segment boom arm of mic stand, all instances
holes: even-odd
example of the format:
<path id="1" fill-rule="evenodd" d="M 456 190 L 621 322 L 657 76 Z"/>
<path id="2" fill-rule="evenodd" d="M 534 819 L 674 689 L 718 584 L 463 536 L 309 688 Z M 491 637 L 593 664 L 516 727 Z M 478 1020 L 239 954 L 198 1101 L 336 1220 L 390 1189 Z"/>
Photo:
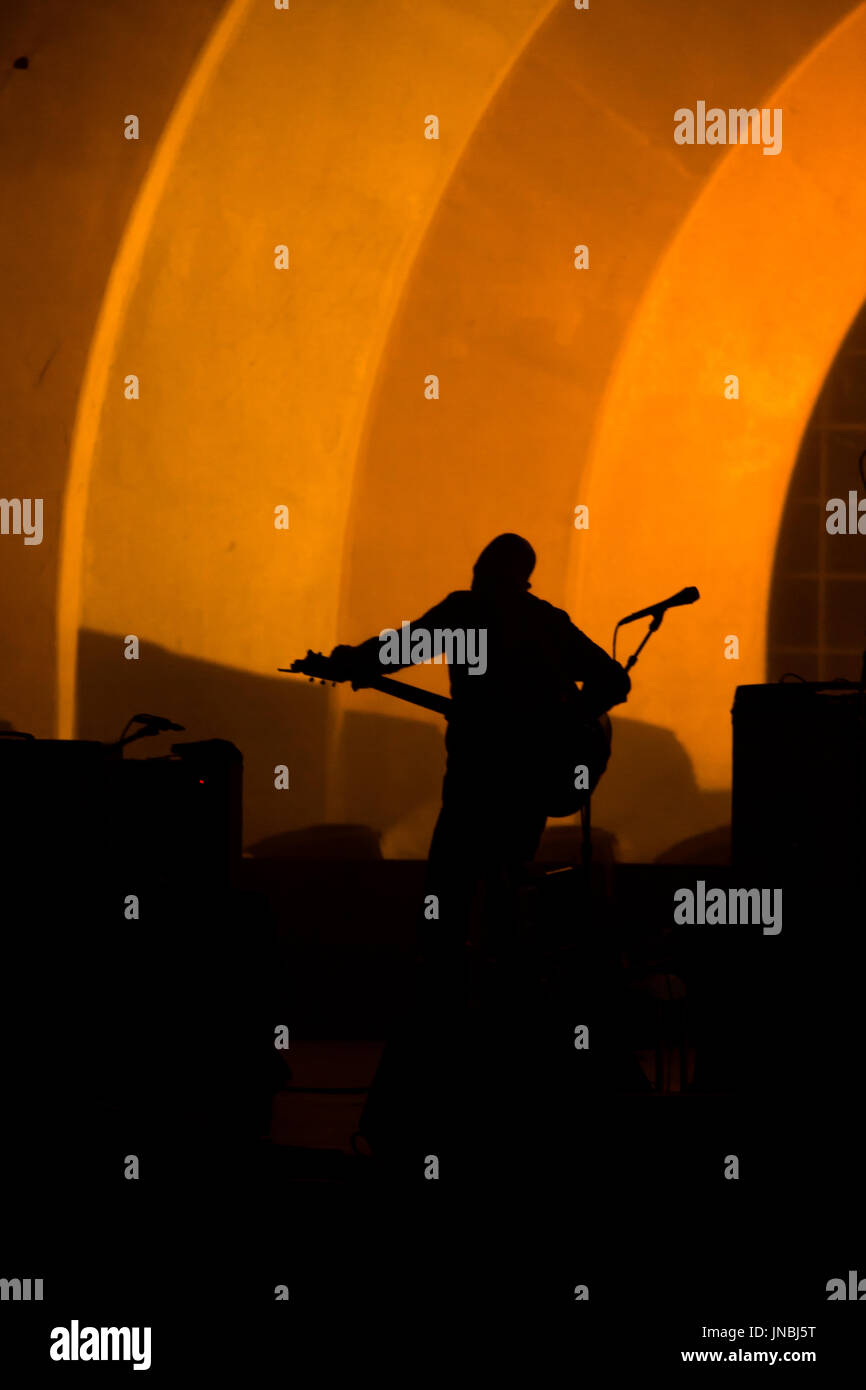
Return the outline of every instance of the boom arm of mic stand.
<path id="1" fill-rule="evenodd" d="M 160 731 L 151 726 L 143 726 L 143 727 L 127 736 L 123 736 L 113 744 L 108 745 L 111 749 L 116 750 L 122 754 L 122 750 L 129 744 L 142 738 L 156 736 Z"/>
<path id="2" fill-rule="evenodd" d="M 664 611 L 659 611 L 653 618 L 649 628 L 640 644 L 633 654 L 629 657 L 625 667 L 626 674 L 630 671 L 637 661 L 639 654 L 650 637 L 661 625 L 664 615 Z"/>

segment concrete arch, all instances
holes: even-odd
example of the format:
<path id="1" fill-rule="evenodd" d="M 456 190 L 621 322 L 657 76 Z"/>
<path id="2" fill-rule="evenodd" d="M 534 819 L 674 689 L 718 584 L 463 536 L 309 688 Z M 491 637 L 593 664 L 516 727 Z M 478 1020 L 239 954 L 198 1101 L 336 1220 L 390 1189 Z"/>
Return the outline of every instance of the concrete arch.
<path id="1" fill-rule="evenodd" d="M 56 618 L 57 644 L 56 679 L 57 737 L 75 737 L 78 632 L 82 617 L 84 550 L 90 488 L 118 337 L 140 274 L 143 255 L 171 172 L 203 96 L 252 4 L 252 0 L 230 0 L 185 82 L 136 197 L 110 273 L 85 368 L 73 431 L 63 499 L 59 546 Z"/>
<path id="2" fill-rule="evenodd" d="M 333 564 L 348 518 L 355 444 L 378 354 L 418 240 L 478 115 L 552 0 L 524 0 L 507 7 L 483 0 L 471 12 L 442 0 L 418 14 L 377 0 L 363 12 L 334 0 L 309 10 L 278 13 L 246 0 L 232 0 L 191 73 L 143 184 L 112 271 L 81 392 L 64 507 L 58 599 L 58 727 L 68 737 L 76 725 L 76 654 L 79 625 L 100 631 L 141 630 L 164 645 L 245 669 L 273 672 L 273 633 L 245 623 L 241 604 L 209 569 L 210 596 L 202 590 L 202 566 L 213 565 L 221 541 L 235 548 L 233 586 L 241 564 L 275 597 L 285 556 L 262 551 L 275 502 L 293 501 L 304 577 L 296 589 L 290 643 L 307 645 L 315 632 L 333 640 L 339 578 Z M 252 431 L 271 457 L 259 473 L 242 477 L 251 496 L 242 516 L 228 495 L 239 474 L 230 452 Z M 187 515 L 210 488 L 216 547 L 190 545 Z M 117 386 L 134 362 L 142 381 L 142 432 L 134 428 Z M 207 463 L 187 453 L 189 422 L 209 396 L 215 405 L 212 418 L 197 420 L 209 454 Z M 269 246 L 289 238 L 297 292 L 274 276 Z M 440 103 L 447 118 L 433 157 L 421 136 L 428 102 Z M 285 355 L 287 315 L 293 354 L 305 356 L 302 373 L 290 382 L 273 365 Z M 240 419 L 220 410 L 218 395 L 235 405 L 245 389 L 251 402 Z M 288 158 L 279 129 L 287 107 L 295 132 Z M 200 213 L 210 194 L 214 210 L 211 245 Z M 201 310 L 211 294 L 225 302 L 210 318 Z M 292 458 L 298 477 L 286 490 L 284 458 Z M 227 206 L 230 189 L 249 219 Z M 248 323 L 249 303 L 257 304 L 258 322 Z M 139 535 L 130 535 L 129 516 L 139 518 Z M 331 85 L 325 106 L 316 83 Z"/>
<path id="3" fill-rule="evenodd" d="M 644 603 L 644 589 L 624 600 L 617 587 L 632 570 L 633 536 L 619 458 L 589 468 L 607 413 L 628 419 L 628 400 L 611 407 L 610 387 L 641 306 L 727 152 L 722 147 L 680 147 L 673 142 L 673 112 L 701 92 L 709 104 L 762 105 L 851 5 L 769 4 L 757 12 L 749 3 L 695 11 L 688 1 L 660 9 L 624 0 L 583 30 L 565 5 L 553 10 L 488 107 L 437 209 L 391 331 L 356 468 L 357 509 L 350 530 L 340 634 L 351 641 L 424 610 L 443 591 L 466 582 L 473 557 L 497 530 L 527 533 L 539 554 L 535 591 L 568 608 L 596 639 L 607 643 L 615 617 Z M 598 797 L 601 822 L 617 832 L 624 857 L 651 858 L 670 844 L 725 821 L 727 774 L 707 783 L 702 760 L 719 741 L 714 705 L 697 735 L 679 741 L 681 709 L 660 700 L 650 717 L 642 707 L 644 673 L 658 660 L 655 647 L 646 656 L 618 745 L 615 773 L 627 765 L 631 777 L 605 779 Z M 601 511 L 593 502 L 591 532 L 575 533 L 572 508 L 597 486 L 618 504 Z M 344 805 L 383 819 L 388 791 L 361 800 L 356 778 L 344 789 Z M 636 808 L 661 775 L 672 783 L 663 815 Z M 678 533 L 660 529 L 660 544 L 676 575 L 670 591 L 689 581 L 675 564 Z M 596 560 L 597 586 L 579 587 L 575 547 Z M 423 854 L 425 832 L 409 819 L 393 835 Z M 420 385 L 429 371 L 441 373 L 441 400 L 425 401 Z M 571 250 L 578 241 L 590 245 L 590 271 L 575 272 Z M 412 672 L 414 683 L 445 686 L 442 669 Z M 356 710 L 382 711 L 381 696 L 352 696 Z M 748 149 L 761 177 L 771 178 L 774 160 Z M 435 809 L 436 778 L 430 777 L 426 835 Z"/>
<path id="4" fill-rule="evenodd" d="M 861 5 L 826 36 L 761 104 L 784 109 L 784 148 L 780 157 L 766 158 L 754 146 L 729 149 L 660 262 L 629 327 L 599 415 L 584 491 L 590 507 L 591 531 L 572 547 L 571 586 L 605 632 L 624 613 L 691 583 L 702 590 L 701 608 L 671 615 L 640 661 L 628 711 L 643 722 L 674 726 L 703 788 L 727 788 L 730 781 L 730 711 L 735 685 L 764 680 L 767 614 L 776 536 L 800 440 L 826 373 L 866 293 L 866 248 L 858 231 L 866 215 L 862 159 L 866 130 L 861 78 L 866 60 L 866 6 Z M 725 377 L 739 375 L 740 400 L 724 399 Z M 739 636 L 740 660 L 724 658 L 724 638 Z M 625 652 L 634 629 L 621 637 Z"/>

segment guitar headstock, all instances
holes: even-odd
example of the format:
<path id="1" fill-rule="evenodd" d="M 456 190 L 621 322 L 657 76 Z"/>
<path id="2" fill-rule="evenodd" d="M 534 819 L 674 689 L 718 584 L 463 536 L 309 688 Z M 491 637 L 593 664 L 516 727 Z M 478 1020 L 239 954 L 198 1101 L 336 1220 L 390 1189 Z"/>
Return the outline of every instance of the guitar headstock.
<path id="1" fill-rule="evenodd" d="M 314 652 L 308 648 L 306 656 L 294 661 L 288 669 L 292 673 L 303 674 L 313 679 L 318 679 L 335 681 L 344 680 L 348 677 L 336 674 L 336 663 L 329 657 L 320 652 Z"/>

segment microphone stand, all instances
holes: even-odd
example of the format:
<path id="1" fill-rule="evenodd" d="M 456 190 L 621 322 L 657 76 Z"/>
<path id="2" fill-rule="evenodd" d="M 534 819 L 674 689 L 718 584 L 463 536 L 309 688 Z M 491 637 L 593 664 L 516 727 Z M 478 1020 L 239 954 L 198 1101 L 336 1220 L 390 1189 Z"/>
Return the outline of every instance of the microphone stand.
<path id="1" fill-rule="evenodd" d="M 168 722 L 134 716 L 127 721 L 118 740 L 105 745 L 111 757 L 123 758 L 123 751 L 126 746 L 133 742 L 143 738 L 155 737 L 164 732 L 173 731 L 183 731 L 184 726 L 169 724 L 168 730 L 160 725 Z M 142 726 L 131 733 L 127 733 L 132 723 L 138 723 Z"/>
<path id="2" fill-rule="evenodd" d="M 652 619 L 650 626 L 641 642 L 635 651 L 628 659 L 625 669 L 627 673 L 631 670 L 636 663 L 640 653 L 652 634 L 658 630 L 661 625 L 664 615 L 665 610 L 659 610 Z"/>
<path id="3" fill-rule="evenodd" d="M 581 862 L 583 882 L 583 932 L 585 939 L 593 933 L 593 900 L 591 882 L 592 856 L 591 825 L 591 794 L 588 790 L 586 799 L 580 810 L 582 833 L 582 845 Z M 648 629 L 639 645 L 628 659 L 624 669 L 627 673 L 633 669 L 641 652 L 652 634 L 660 628 L 667 607 L 655 611 Z M 864 662 L 862 683 L 866 685 L 866 652 L 864 652 Z M 616 636 L 620 623 L 618 623 L 614 632 L 613 646 L 614 654 L 616 649 Z M 591 949 L 595 951 L 595 942 Z"/>
<path id="4" fill-rule="evenodd" d="M 591 793 L 589 793 L 584 804 L 581 808 L 582 845 L 581 862 L 588 889 L 592 860 L 591 829 Z M 652 634 L 658 630 L 661 625 L 666 609 L 661 609 L 656 612 L 644 637 L 638 647 L 628 659 L 624 669 L 628 674 L 637 662 L 640 653 Z M 613 638 L 615 647 L 616 633 Z"/>
<path id="5" fill-rule="evenodd" d="M 147 737 L 154 737 L 161 731 L 153 726 L 145 726 L 136 731 L 117 740 L 111 747 L 121 750 L 132 742 Z"/>
<path id="6" fill-rule="evenodd" d="M 591 792 L 588 791 L 586 799 L 580 810 L 582 839 L 581 852 L 581 865 L 584 882 L 585 922 L 591 923 L 592 899 L 591 878 L 592 862 L 591 818 Z M 633 669 L 643 648 L 653 633 L 660 628 L 666 609 L 661 609 L 656 612 L 644 637 L 637 648 L 628 659 L 624 669 L 627 673 Z M 614 637 L 614 650 L 616 641 L 616 631 Z M 863 660 L 866 662 L 866 652 Z"/>

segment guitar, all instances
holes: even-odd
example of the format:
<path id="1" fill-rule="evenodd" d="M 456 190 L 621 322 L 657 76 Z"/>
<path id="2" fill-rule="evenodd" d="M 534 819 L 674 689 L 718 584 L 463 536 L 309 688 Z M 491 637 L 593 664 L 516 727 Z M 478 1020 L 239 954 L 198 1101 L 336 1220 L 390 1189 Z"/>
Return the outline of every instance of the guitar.
<path id="1" fill-rule="evenodd" d="M 609 716 L 588 717 L 580 708 L 581 692 L 573 685 L 569 693 L 551 714 L 547 727 L 542 780 L 548 817 L 554 818 L 570 816 L 581 810 L 596 787 L 607 766 L 611 751 L 612 731 Z M 383 675 L 367 682 L 362 688 L 375 690 L 450 718 L 453 703 L 450 697 L 442 696 Z M 343 683 L 351 677 L 335 674 L 335 665 L 330 657 L 308 650 L 305 657 L 293 662 L 289 668 L 278 668 L 279 672 L 305 675 L 312 681 Z M 588 788 L 575 787 L 578 767 L 587 768 Z"/>

